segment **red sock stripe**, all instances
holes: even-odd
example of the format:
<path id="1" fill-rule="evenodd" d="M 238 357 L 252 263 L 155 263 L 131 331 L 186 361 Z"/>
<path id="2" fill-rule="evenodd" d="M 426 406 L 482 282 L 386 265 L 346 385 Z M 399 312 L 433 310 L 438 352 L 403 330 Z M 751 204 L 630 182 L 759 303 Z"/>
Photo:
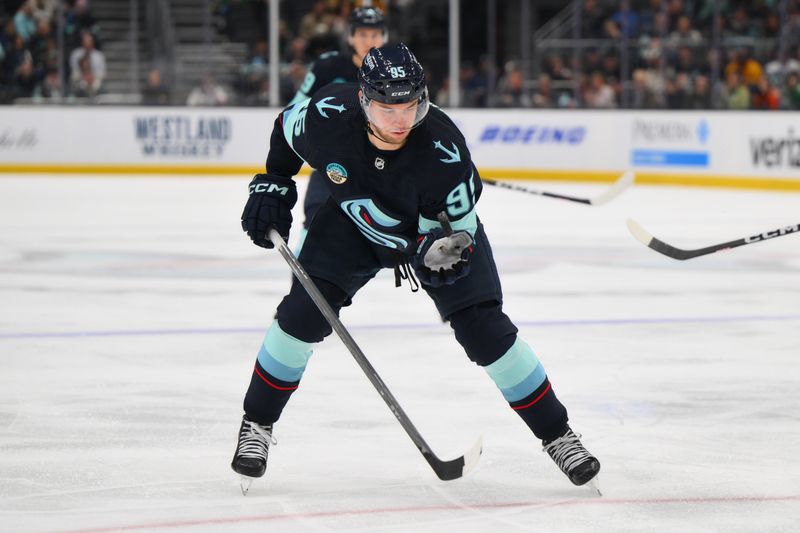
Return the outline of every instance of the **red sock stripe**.
<path id="1" fill-rule="evenodd" d="M 543 392 L 530 402 L 528 404 L 521 406 L 512 407 L 513 410 L 522 410 L 530 407 L 537 403 L 540 400 L 549 392 L 551 388 L 551 384 L 548 382 L 547 386 Z"/>
<path id="2" fill-rule="evenodd" d="M 292 391 L 297 389 L 299 385 L 287 387 L 280 386 L 273 383 L 262 374 L 259 370 L 257 364 L 254 368 L 255 373 L 268 385 L 273 388 L 277 390 L 286 391 Z"/>

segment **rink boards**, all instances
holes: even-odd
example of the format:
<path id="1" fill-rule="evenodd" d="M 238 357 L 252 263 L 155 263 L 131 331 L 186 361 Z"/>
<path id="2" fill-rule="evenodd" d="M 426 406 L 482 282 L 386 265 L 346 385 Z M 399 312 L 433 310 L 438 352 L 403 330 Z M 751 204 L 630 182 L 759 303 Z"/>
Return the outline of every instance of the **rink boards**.
<path id="1" fill-rule="evenodd" d="M 584 181 L 611 181 L 628 168 L 636 171 L 638 183 L 730 186 L 792 190 L 800 190 L 800 132 L 795 132 L 796 113 L 685 111 L 660 112 L 508 109 L 504 110 L 456 110 L 448 112 L 464 133 L 473 158 L 484 177 Z M 121 174 L 249 174 L 262 169 L 277 109 L 262 108 L 104 107 L 80 107 L 14 106 L 0 110 L 0 173 L 46 172 Z"/>

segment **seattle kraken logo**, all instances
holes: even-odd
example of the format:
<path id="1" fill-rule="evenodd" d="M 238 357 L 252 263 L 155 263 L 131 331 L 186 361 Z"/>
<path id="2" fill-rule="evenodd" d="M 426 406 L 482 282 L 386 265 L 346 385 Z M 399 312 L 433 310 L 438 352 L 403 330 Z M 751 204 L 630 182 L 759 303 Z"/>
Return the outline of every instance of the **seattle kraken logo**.
<path id="1" fill-rule="evenodd" d="M 398 227 L 401 221 L 391 217 L 383 212 L 370 198 L 346 200 L 339 204 L 349 218 L 356 224 L 360 232 L 369 240 L 380 245 L 405 252 L 409 250 L 414 243 L 400 234 L 388 232 Z"/>
<path id="2" fill-rule="evenodd" d="M 442 150 L 448 157 L 439 160 L 448 164 L 452 163 L 456 163 L 461 161 L 459 148 L 454 144 L 456 143 L 451 143 L 454 151 L 450 151 L 450 150 L 444 147 L 441 141 L 434 141 L 434 148 Z"/>
<path id="3" fill-rule="evenodd" d="M 344 105 L 331 105 L 326 102 L 333 100 L 335 97 L 326 97 L 317 102 L 315 105 L 320 114 L 325 118 L 330 118 L 326 113 L 325 109 L 332 109 L 337 111 L 340 113 L 346 109 Z"/>
<path id="4" fill-rule="evenodd" d="M 385 165 L 385 160 L 380 157 L 376 157 L 374 164 L 377 169 L 380 170 L 384 169 Z"/>

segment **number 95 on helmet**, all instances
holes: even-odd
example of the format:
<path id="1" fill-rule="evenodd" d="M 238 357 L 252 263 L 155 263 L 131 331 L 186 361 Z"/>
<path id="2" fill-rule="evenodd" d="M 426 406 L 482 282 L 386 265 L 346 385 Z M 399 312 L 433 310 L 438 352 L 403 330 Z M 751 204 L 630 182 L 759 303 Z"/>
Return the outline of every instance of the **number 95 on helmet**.
<path id="1" fill-rule="evenodd" d="M 365 57 L 358 74 L 359 85 L 361 90 L 360 103 L 367 118 L 370 122 L 370 104 L 374 101 L 389 105 L 416 102 L 416 116 L 412 127 L 419 125 L 427 115 L 430 105 L 424 72 L 421 65 L 405 44 L 401 43 L 371 49 Z"/>

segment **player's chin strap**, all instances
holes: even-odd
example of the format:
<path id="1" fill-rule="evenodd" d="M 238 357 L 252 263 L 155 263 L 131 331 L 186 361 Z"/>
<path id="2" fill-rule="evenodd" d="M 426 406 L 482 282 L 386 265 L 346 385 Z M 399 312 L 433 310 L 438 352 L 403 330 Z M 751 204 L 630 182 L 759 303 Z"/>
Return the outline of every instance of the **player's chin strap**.
<path id="1" fill-rule="evenodd" d="M 371 127 L 369 120 L 367 120 L 366 123 L 366 129 L 368 133 L 385 143 L 393 145 L 400 145 L 404 143 L 405 141 L 402 143 L 398 143 L 390 141 L 385 139 L 381 136 L 376 133 Z"/>
<path id="2" fill-rule="evenodd" d="M 410 288 L 412 292 L 416 292 L 420 289 L 420 284 L 414 275 L 413 270 L 407 261 L 404 261 L 394 267 L 395 281 L 395 287 L 400 287 L 403 280 L 408 280 Z"/>

